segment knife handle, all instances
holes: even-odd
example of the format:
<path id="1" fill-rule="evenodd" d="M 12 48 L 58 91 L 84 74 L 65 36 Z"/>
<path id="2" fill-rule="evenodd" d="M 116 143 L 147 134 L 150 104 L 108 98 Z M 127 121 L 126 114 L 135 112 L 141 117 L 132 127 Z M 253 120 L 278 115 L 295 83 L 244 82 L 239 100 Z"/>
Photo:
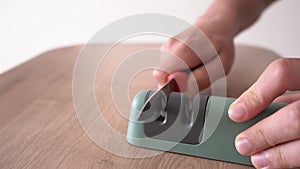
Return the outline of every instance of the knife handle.
<path id="1" fill-rule="evenodd" d="M 170 80 L 175 79 L 176 83 L 175 90 L 175 92 L 185 92 L 187 87 L 187 83 L 188 73 L 184 72 L 177 71 L 179 72 L 175 72 L 171 74 L 167 77 L 167 78 L 168 83 Z"/>

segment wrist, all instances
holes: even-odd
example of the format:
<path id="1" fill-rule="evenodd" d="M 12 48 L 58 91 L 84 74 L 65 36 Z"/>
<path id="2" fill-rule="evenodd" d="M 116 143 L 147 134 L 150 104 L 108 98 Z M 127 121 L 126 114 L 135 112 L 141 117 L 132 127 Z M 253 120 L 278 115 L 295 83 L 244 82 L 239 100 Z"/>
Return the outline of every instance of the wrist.
<path id="1" fill-rule="evenodd" d="M 238 12 L 229 8 L 225 5 L 224 5 L 214 2 L 204 14 L 198 18 L 195 24 L 197 27 L 201 28 L 201 25 L 203 25 L 203 23 L 208 23 L 210 24 L 212 29 L 218 29 L 213 27 L 219 27 L 220 34 L 222 34 L 232 38 L 236 35 L 241 31 L 241 27 L 239 20 Z M 218 33 L 219 32 L 214 32 L 214 33 Z"/>
<path id="2" fill-rule="evenodd" d="M 215 13 L 208 13 L 199 17 L 195 22 L 195 26 L 205 33 L 211 39 L 225 39 L 223 40 L 233 39 L 235 35 L 239 32 L 239 27 L 235 21 L 235 16 L 231 16 L 234 14 L 228 13 L 219 12 Z"/>
<path id="3" fill-rule="evenodd" d="M 200 22 L 204 20 L 210 20 L 215 23 L 218 23 L 226 32 L 226 34 L 229 34 L 234 37 L 236 35 L 248 27 L 257 20 L 257 19 L 265 8 L 272 3 L 272 0 L 242 0 L 244 1 L 236 0 L 215 0 L 210 6 L 206 12 L 198 19 Z M 197 20 L 196 25 L 199 25 L 199 22 Z"/>

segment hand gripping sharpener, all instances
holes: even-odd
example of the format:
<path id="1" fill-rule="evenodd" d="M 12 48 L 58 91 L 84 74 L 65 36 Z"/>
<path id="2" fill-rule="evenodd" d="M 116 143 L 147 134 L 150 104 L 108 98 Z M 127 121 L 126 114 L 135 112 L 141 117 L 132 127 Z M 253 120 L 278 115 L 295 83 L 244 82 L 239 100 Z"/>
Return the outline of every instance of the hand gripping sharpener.
<path id="1" fill-rule="evenodd" d="M 191 101 L 185 93 L 173 92 L 167 97 L 161 92 L 156 93 L 147 106 L 143 109 L 147 100 L 154 91 L 149 90 L 145 90 L 138 93 L 133 99 L 128 127 L 127 140 L 130 144 L 141 147 L 195 156 L 240 164 L 251 165 L 250 157 L 240 155 L 237 151 L 234 144 L 235 138 L 238 134 L 276 111 L 286 104 L 271 103 L 264 111 L 254 118 L 249 121 L 241 123 L 236 123 L 229 119 L 228 114 L 228 107 L 234 102 L 235 98 L 230 98 L 214 96 L 208 96 L 197 94 Z"/>

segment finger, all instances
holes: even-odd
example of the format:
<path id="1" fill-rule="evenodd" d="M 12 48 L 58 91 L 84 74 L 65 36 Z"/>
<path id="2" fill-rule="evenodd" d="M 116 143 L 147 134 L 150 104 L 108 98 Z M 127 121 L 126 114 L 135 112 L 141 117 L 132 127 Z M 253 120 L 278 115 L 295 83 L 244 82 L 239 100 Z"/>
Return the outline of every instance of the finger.
<path id="1" fill-rule="evenodd" d="M 172 81 L 170 80 L 175 79 L 176 83 L 176 84 L 173 89 L 173 91 L 178 92 L 184 92 L 186 91 L 187 79 L 187 73 L 185 72 L 175 72 L 173 73 L 167 77 L 167 81 Z"/>
<path id="2" fill-rule="evenodd" d="M 257 168 L 270 168 L 274 169 L 291 168 L 296 168 L 300 167 L 299 153 L 300 151 L 300 140 L 296 140 L 283 144 L 282 144 L 267 150 L 255 155 L 251 156 L 251 160 L 253 165 Z"/>
<path id="3" fill-rule="evenodd" d="M 232 47 L 227 47 L 225 48 L 220 53 L 220 57 L 216 56 L 214 59 L 200 67 L 194 70 L 193 71 L 188 80 L 188 87 L 193 86 L 195 82 L 196 83 L 200 91 L 208 87 L 214 82 L 225 75 L 227 75 L 229 72 L 233 63 L 233 57 L 232 57 L 234 53 Z"/>
<path id="4" fill-rule="evenodd" d="M 158 69 L 154 69 L 152 73 L 153 76 L 156 80 L 158 84 L 158 88 L 159 87 L 166 83 L 167 82 L 167 78 L 169 75 L 169 74 L 163 71 Z"/>
<path id="5" fill-rule="evenodd" d="M 287 90 L 295 90 L 300 89 L 300 78 L 299 74 L 300 70 L 300 59 L 279 59 L 270 64 L 256 82 L 245 92 L 231 105 L 228 112 L 231 119 L 237 122 L 242 122 L 251 119 L 263 110 L 277 97 L 283 94 Z"/>
<path id="6" fill-rule="evenodd" d="M 289 105 L 284 107 L 274 114 L 264 119 L 238 135 L 235 142 L 236 148 L 240 154 L 247 155 L 251 155 L 279 144 L 300 138 L 300 100 Z"/>
<path id="7" fill-rule="evenodd" d="M 274 101 L 274 102 L 285 103 L 290 103 L 294 102 L 298 100 L 300 100 L 300 93 L 296 93 L 298 94 L 293 94 L 281 96 L 277 97 Z"/>
<path id="8" fill-rule="evenodd" d="M 189 68 L 198 66 L 202 63 L 198 56 L 189 48 L 183 43 L 178 40 L 175 39 L 175 38 L 171 38 L 161 47 L 160 62 L 157 69 L 153 70 L 153 76 L 156 80 L 158 82 L 158 86 L 162 86 L 164 84 L 168 81 L 167 77 L 173 72 L 185 70 Z"/>
<path id="9" fill-rule="evenodd" d="M 202 64 L 202 62 L 196 53 L 190 48 L 193 45 L 188 40 L 184 41 L 177 40 L 179 39 L 183 39 L 182 35 L 180 35 L 180 36 L 172 38 L 169 39 L 166 43 L 162 45 L 161 50 L 163 51 L 167 51 L 169 53 L 163 52 L 162 51 L 161 57 L 162 64 L 163 66 L 167 66 L 171 64 L 169 63 L 175 61 L 172 66 L 177 66 L 178 62 L 171 56 L 175 56 L 179 58 L 180 58 L 181 62 L 183 62 L 189 67 L 195 67 Z M 206 55 L 206 57 L 212 57 L 207 55 Z M 200 46 L 201 48 L 201 44 L 197 44 Z M 187 37 L 189 36 L 187 35 L 186 35 Z"/>
<path id="10" fill-rule="evenodd" d="M 193 26 L 187 29 L 181 33 L 174 37 L 169 39 L 167 42 L 162 45 L 161 50 L 162 50 L 161 59 L 159 67 L 166 72 L 171 73 L 189 68 L 194 68 L 204 63 L 211 61 L 216 56 L 220 49 L 215 49 L 211 42 L 204 34 L 199 31 L 197 27 Z M 153 75 L 157 80 L 160 86 L 166 82 L 166 77 L 168 74 L 158 71 L 154 71 Z M 233 43 L 224 43 L 225 45 Z M 181 63 L 185 63 L 184 65 Z"/>

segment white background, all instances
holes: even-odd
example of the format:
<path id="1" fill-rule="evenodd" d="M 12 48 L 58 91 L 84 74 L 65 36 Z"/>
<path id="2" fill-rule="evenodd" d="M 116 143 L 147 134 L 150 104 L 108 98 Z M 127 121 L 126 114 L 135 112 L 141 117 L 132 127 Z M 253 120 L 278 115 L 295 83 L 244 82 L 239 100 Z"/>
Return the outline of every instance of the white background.
<path id="1" fill-rule="evenodd" d="M 198 16 L 202 14 L 211 2 L 211 0 L 174 0 L 170 1 L 154 0 L 87 0 L 75 1 L 77 0 L 28 0 L 24 1 L 20 0 L 0 0 L 0 7 L 0 73 L 4 72 L 25 61 L 41 53 L 52 49 L 70 45 L 85 43 L 96 32 L 104 26 L 117 19 L 130 15 L 140 13 L 151 12 L 169 14 L 183 19 L 189 22 L 193 23 Z M 265 12 L 257 23 L 249 29 L 238 36 L 236 40 L 237 42 L 257 45 L 269 48 L 285 56 L 300 56 L 300 28 L 300 9 L 300 0 L 288 0 L 275 3 Z M 137 42 L 158 41 L 154 39 L 138 38 Z"/>

